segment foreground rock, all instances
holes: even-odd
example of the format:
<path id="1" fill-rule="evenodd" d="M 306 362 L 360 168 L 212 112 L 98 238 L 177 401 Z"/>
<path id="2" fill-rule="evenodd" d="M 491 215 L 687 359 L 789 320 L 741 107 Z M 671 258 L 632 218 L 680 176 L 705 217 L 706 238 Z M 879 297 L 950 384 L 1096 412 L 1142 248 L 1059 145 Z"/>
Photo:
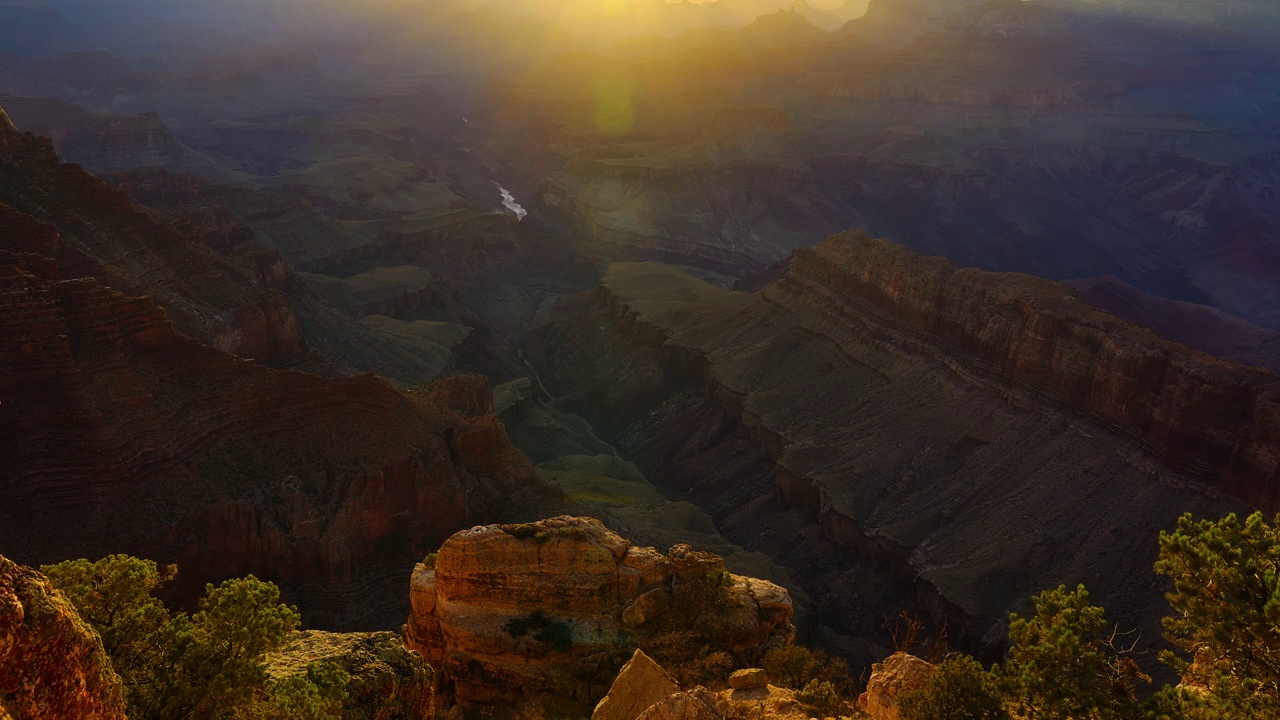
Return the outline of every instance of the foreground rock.
<path id="1" fill-rule="evenodd" d="M 41 573 L 0 556 L 0 718 L 14 717 L 20 720 L 59 720 L 67 717 L 82 720 L 125 720 L 120 678 L 112 668 L 98 635 Z"/>
<path id="2" fill-rule="evenodd" d="M 929 681 L 937 667 L 908 653 L 898 652 L 884 661 L 873 666 L 867 689 L 858 699 L 859 708 L 874 720 L 901 720 L 898 704 L 898 700 L 904 693 L 923 688 Z"/>
<path id="3" fill-rule="evenodd" d="M 669 609 L 673 600 L 724 567 L 720 558 L 677 545 L 669 554 L 634 546 L 593 519 L 564 517 L 519 525 L 489 525 L 458 533 L 445 542 L 437 555 L 414 569 L 411 587 L 412 612 L 405 630 L 406 643 L 449 677 L 457 701 L 463 705 L 517 701 L 528 692 L 549 691 L 564 699 L 586 703 L 602 696 L 623 660 L 631 655 L 633 635 Z M 751 661 L 770 648 L 789 643 L 794 635 L 791 598 L 783 588 L 758 579 L 729 576 L 733 580 L 723 617 L 721 646 L 743 661 Z"/>
<path id="4" fill-rule="evenodd" d="M 332 660 L 348 674 L 347 696 L 342 715 L 345 720 L 420 720 L 430 717 L 432 706 L 432 670 L 424 664 L 420 655 L 406 648 L 396 634 L 388 632 L 366 633 L 330 633 L 318 631 L 303 631 L 296 634 L 286 647 L 268 658 L 268 672 L 273 679 L 305 674 L 310 663 Z"/>
<path id="5" fill-rule="evenodd" d="M 738 671 L 730 679 L 732 689 L 714 693 L 701 685 L 682 692 L 671 682 L 665 671 L 641 652 L 636 654 L 621 670 L 605 698 L 598 704 L 591 720 L 747 720 L 806 720 L 813 711 L 797 701 L 792 691 L 768 685 L 766 672 L 758 668 Z"/>
<path id="6" fill-rule="evenodd" d="M 641 650 L 636 650 L 631 660 L 621 669 L 608 694 L 597 705 L 592 715 L 592 720 L 635 720 L 646 710 L 679 690 L 678 685 L 660 666 Z"/>

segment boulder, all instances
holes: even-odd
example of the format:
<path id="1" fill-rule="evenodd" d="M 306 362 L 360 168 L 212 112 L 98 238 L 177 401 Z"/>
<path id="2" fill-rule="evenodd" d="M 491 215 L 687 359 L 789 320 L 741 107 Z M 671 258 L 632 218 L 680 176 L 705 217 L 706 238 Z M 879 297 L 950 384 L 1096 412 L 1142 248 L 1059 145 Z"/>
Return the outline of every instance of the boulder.
<path id="1" fill-rule="evenodd" d="M 685 692 L 677 692 L 650 707 L 639 716 L 639 720 L 724 720 L 725 714 L 715 694 L 703 687 L 697 687 Z"/>
<path id="2" fill-rule="evenodd" d="M 0 717 L 12 716 L 21 720 L 60 720 L 67 717 L 82 720 L 126 720 L 121 683 L 104 650 L 99 634 L 81 618 L 72 604 L 58 592 L 41 573 L 0 556 Z"/>
<path id="3" fill-rule="evenodd" d="M 665 587 L 658 587 L 641 594 L 629 605 L 625 608 L 621 617 L 622 623 L 629 628 L 639 628 L 670 609 L 670 593 Z"/>
<path id="4" fill-rule="evenodd" d="M 903 693 L 925 687 L 936 670 L 934 665 L 904 652 L 897 652 L 882 663 L 874 664 L 866 691 L 858 699 L 859 708 L 874 720 L 901 720 L 898 707 L 898 700 Z"/>
<path id="5" fill-rule="evenodd" d="M 592 720 L 635 720 L 650 707 L 664 700 L 679 690 L 678 685 L 658 664 L 642 651 L 637 649 L 631 659 L 624 665 L 606 696 L 597 705 L 592 715 Z"/>
<path id="6" fill-rule="evenodd" d="M 765 670 L 758 668 L 753 668 L 735 671 L 729 678 L 729 685 L 732 689 L 739 690 L 746 690 L 764 688 L 768 686 L 768 675 Z"/>
<path id="7" fill-rule="evenodd" d="M 437 554 L 415 568 L 411 581 L 411 614 L 404 630 L 405 642 L 445 675 L 455 701 L 465 706 L 494 703 L 515 703 L 531 692 L 547 692 L 587 707 L 606 694 L 620 667 L 634 650 L 633 631 L 675 608 L 672 598 L 712 571 L 724 571 L 721 558 L 678 545 L 668 555 L 651 548 L 637 548 L 593 519 L 566 516 L 522 524 L 481 526 L 455 534 L 444 543 Z M 792 641 L 791 599 L 785 590 L 763 581 L 729 575 L 730 604 L 716 630 L 723 636 L 721 646 L 743 662 L 754 662 L 769 648 Z"/>

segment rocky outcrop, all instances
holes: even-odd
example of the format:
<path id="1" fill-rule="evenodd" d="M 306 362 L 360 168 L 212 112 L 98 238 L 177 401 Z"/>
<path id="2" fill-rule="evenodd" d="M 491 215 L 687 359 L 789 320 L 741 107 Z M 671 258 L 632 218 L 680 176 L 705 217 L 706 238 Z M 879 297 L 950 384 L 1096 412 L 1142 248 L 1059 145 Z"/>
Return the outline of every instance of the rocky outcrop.
<path id="1" fill-rule="evenodd" d="M 63 159 L 83 166 L 93 172 L 100 173 L 143 167 L 176 165 L 186 159 L 188 151 L 171 134 L 158 114 L 151 112 L 134 115 L 110 115 L 94 113 L 56 99 L 8 96 L 3 99 L 4 109 L 19 127 L 50 139 Z"/>
<path id="2" fill-rule="evenodd" d="M 898 702 L 904 693 L 922 689 L 927 685 L 936 670 L 936 666 L 907 653 L 899 651 L 881 663 L 875 664 L 865 692 L 860 695 L 858 701 L 859 708 L 870 716 L 871 720 L 901 720 Z"/>
<path id="3" fill-rule="evenodd" d="M 368 633 L 335 633 L 307 630 L 296 633 L 284 648 L 267 657 L 267 671 L 272 680 L 305 674 L 310 663 L 334 662 L 348 674 L 347 695 L 342 711 L 342 717 L 352 720 L 425 720 L 431 716 L 433 673 L 417 653 L 407 649 L 396 634 L 388 632 Z"/>
<path id="4" fill-rule="evenodd" d="M 448 675 L 459 704 L 514 702 L 527 692 L 548 691 L 582 703 L 601 697 L 632 643 L 631 635 L 670 609 L 673 600 L 724 567 L 720 558 L 679 545 L 668 554 L 632 545 L 594 519 L 565 517 L 518 525 L 491 525 L 457 533 L 442 545 L 438 554 L 414 568 L 411 584 L 412 611 L 405 629 L 406 645 L 420 651 L 430 664 Z M 768 648 L 792 642 L 792 603 L 786 590 L 759 579 L 730 576 L 733 581 L 725 610 L 721 646 L 741 658 L 757 658 Z"/>
<path id="5" fill-rule="evenodd" d="M 57 592 L 41 573 L 0 556 L 0 717 L 12 717 L 21 720 L 60 720 L 67 717 L 88 720 L 125 720 L 120 678 L 113 669 L 96 631 L 81 619 L 73 605 Z"/>
<path id="6" fill-rule="evenodd" d="M 529 461 L 511 445 L 503 427 L 476 395 L 489 392 L 484 380 L 460 379 L 405 395 L 371 374 L 330 381 L 299 372 L 275 370 L 222 353 L 176 332 L 164 311 L 145 297 L 128 297 L 87 276 L 65 281 L 58 263 L 41 254 L 0 252 L 0 455 L 6 459 L 0 469 L 0 546 L 28 564 L 123 551 L 179 565 L 178 600 L 199 598 L 206 582 L 252 573 L 279 583 L 311 627 L 364 627 L 403 618 L 407 607 L 401 581 L 421 554 L 461 528 L 507 516 L 513 509 L 535 507 L 556 494 L 538 480 Z M 25 236 L 27 248 L 56 241 L 56 234 Z M 465 416 L 431 398 L 469 410 Z"/>

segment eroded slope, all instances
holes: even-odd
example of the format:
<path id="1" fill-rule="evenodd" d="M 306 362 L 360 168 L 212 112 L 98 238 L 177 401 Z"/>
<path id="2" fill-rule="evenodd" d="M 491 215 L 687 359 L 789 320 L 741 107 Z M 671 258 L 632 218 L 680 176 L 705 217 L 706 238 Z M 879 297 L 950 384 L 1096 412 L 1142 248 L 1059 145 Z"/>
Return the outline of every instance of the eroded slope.
<path id="1" fill-rule="evenodd" d="M 828 601 L 824 622 L 853 625 L 854 600 L 865 591 L 828 559 L 815 558 L 809 528 L 820 529 L 821 540 L 868 564 L 898 581 L 898 603 L 918 602 L 963 643 L 997 642 L 1004 614 L 1044 587 L 1085 581 L 1120 622 L 1141 625 L 1153 639 L 1163 600 L 1151 570 L 1157 533 L 1185 511 L 1212 516 L 1243 507 L 1228 490 L 1266 506 L 1275 502 L 1274 423 L 1274 375 L 1215 361 L 1094 310 L 1065 285 L 1019 276 L 956 269 L 941 259 L 920 258 L 890 243 L 847 233 L 801 253 L 783 280 L 753 294 L 723 290 L 661 265 L 614 265 L 595 292 L 560 301 L 550 321 L 530 331 L 528 354 L 551 389 L 573 397 L 578 408 L 660 481 L 709 509 L 728 538 L 795 568 L 809 587 L 837 588 L 852 599 Z"/>

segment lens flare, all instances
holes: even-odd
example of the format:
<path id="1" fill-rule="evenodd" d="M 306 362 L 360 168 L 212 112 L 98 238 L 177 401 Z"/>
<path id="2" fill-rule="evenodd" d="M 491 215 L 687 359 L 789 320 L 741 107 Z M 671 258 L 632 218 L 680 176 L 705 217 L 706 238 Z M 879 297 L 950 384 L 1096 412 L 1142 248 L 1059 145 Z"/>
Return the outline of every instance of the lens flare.
<path id="1" fill-rule="evenodd" d="M 635 118 L 633 83 L 624 73 L 605 71 L 594 80 L 592 91 L 592 98 L 594 105 L 594 117 L 597 130 L 603 135 L 614 136 L 626 134 L 634 126 Z"/>

